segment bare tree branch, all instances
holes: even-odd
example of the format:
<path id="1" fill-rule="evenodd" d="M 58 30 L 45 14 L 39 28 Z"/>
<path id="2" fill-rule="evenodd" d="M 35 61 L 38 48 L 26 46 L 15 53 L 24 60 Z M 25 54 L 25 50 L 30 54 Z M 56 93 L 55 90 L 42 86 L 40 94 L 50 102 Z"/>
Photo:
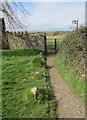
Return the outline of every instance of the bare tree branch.
<path id="1" fill-rule="evenodd" d="M 13 30 L 18 29 L 23 29 L 27 27 L 22 21 L 21 22 L 19 18 L 15 13 L 17 12 L 15 12 L 16 9 L 20 11 L 22 17 L 23 16 L 25 20 L 26 18 L 26 21 L 27 21 L 26 17 L 27 19 L 28 13 L 22 4 L 18 1 L 12 0 L 12 2 L 10 2 L 7 0 L 2 0 L 4 1 L 0 1 L 0 12 L 2 12 L 6 22 L 9 27 L 9 29 L 12 29 L 10 30 L 15 29 Z M 14 7 L 14 8 L 12 7 L 13 5 Z M 13 9 L 15 8 L 15 10 Z"/>

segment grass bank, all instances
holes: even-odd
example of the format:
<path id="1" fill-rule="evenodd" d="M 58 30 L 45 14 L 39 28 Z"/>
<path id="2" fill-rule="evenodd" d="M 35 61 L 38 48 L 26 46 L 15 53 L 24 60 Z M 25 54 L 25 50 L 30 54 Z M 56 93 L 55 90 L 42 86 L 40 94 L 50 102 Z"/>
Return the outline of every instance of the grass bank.
<path id="1" fill-rule="evenodd" d="M 85 102 L 85 100 L 87 93 L 87 83 L 85 77 L 85 66 L 86 54 L 85 47 L 86 41 L 85 43 L 86 36 L 85 32 L 86 34 L 87 28 L 85 27 L 81 27 L 83 28 L 79 28 L 79 29 L 76 33 L 76 31 L 71 32 L 66 36 L 63 38 L 61 43 L 60 44 L 60 51 L 58 55 L 57 55 L 55 59 L 56 63 L 56 64 L 61 75 L 65 81 L 69 86 L 72 91 L 79 97 L 81 101 Z"/>
<path id="2" fill-rule="evenodd" d="M 55 59 L 55 63 L 58 69 L 58 71 L 61 75 L 61 76 L 66 83 L 74 94 L 75 92 L 76 94 L 81 101 L 81 102 L 85 103 L 85 94 L 86 84 L 85 80 L 78 76 L 76 76 L 75 69 L 76 68 L 68 68 L 68 70 L 65 64 L 63 64 L 63 57 L 61 55 L 57 55 Z"/>
<path id="3" fill-rule="evenodd" d="M 2 114 L 3 118 L 55 118 L 55 102 L 52 91 L 50 85 L 48 78 L 47 80 L 48 74 L 48 70 L 47 72 L 45 61 L 45 57 L 43 52 L 39 50 L 6 50 L 8 51 L 3 50 L 2 53 L 2 93 Z M 31 88 L 33 88 L 35 87 L 39 88 L 41 92 L 38 95 L 37 100 L 35 100 L 33 95 L 31 92 Z M 39 76 L 35 76 L 36 71 L 37 72 L 39 72 L 43 75 Z"/>

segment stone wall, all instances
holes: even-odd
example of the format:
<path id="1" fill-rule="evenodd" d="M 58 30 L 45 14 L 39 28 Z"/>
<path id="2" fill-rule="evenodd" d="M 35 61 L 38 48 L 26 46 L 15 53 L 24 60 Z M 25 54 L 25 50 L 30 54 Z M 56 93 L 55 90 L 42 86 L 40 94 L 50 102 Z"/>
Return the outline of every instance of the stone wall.
<path id="1" fill-rule="evenodd" d="M 42 33 L 38 33 L 34 34 L 36 33 L 22 32 L 7 32 L 9 31 L 5 32 L 5 24 L 4 19 L 0 19 L 0 28 L 1 26 L 0 31 L 0 41 L 2 41 L 2 44 L 1 42 L 0 44 L 2 47 L 2 49 L 39 49 L 44 50 L 44 34 Z M 2 40 L 1 39 L 2 37 Z"/>
<path id="2" fill-rule="evenodd" d="M 34 34 L 26 32 L 13 32 L 15 33 L 9 32 L 11 33 L 7 32 L 6 33 L 6 34 L 10 48 L 11 49 L 39 49 L 44 50 L 44 34 Z"/>

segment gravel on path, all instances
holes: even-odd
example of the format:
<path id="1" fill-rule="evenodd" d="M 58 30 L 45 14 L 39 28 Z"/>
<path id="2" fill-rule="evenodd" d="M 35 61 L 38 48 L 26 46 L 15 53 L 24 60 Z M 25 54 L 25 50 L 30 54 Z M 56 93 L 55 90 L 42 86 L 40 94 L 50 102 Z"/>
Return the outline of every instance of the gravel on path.
<path id="1" fill-rule="evenodd" d="M 62 79 L 55 66 L 54 59 L 55 55 L 48 55 L 47 58 L 47 63 L 49 70 L 49 75 L 51 84 L 54 92 L 54 96 L 55 96 L 57 103 L 58 101 L 57 108 L 57 118 L 85 118 L 85 105 L 82 105 L 79 100 L 71 91 L 64 81 Z"/>

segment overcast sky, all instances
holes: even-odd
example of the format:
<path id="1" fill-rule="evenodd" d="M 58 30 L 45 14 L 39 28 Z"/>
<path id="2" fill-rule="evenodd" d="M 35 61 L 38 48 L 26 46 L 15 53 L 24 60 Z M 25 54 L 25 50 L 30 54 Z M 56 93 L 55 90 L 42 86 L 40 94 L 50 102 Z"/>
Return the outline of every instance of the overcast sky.
<path id="1" fill-rule="evenodd" d="M 45 2 L 41 2 L 44 0 L 41 1 L 42 0 L 32 0 L 29 2 L 30 1 L 22 2 L 22 3 L 26 9 L 29 13 L 30 14 L 28 18 L 27 16 L 27 23 L 24 17 L 21 18 L 20 12 L 17 9 L 16 12 L 20 19 L 21 20 L 28 26 L 29 26 L 29 30 L 28 28 L 25 30 L 32 31 L 53 31 L 60 30 L 58 31 L 66 30 L 70 30 L 76 26 L 72 24 L 72 20 L 74 19 L 78 19 L 79 21 L 79 26 L 85 23 L 85 1 L 83 0 L 65 0 L 68 2 L 64 2 L 64 0 L 60 0 L 63 2 L 59 2 L 59 0 L 54 0 L 54 3 L 53 0 L 50 0 L 50 3 L 49 0 L 45 0 L 43 1 Z M 31 2 L 32 1 L 34 2 Z"/>

